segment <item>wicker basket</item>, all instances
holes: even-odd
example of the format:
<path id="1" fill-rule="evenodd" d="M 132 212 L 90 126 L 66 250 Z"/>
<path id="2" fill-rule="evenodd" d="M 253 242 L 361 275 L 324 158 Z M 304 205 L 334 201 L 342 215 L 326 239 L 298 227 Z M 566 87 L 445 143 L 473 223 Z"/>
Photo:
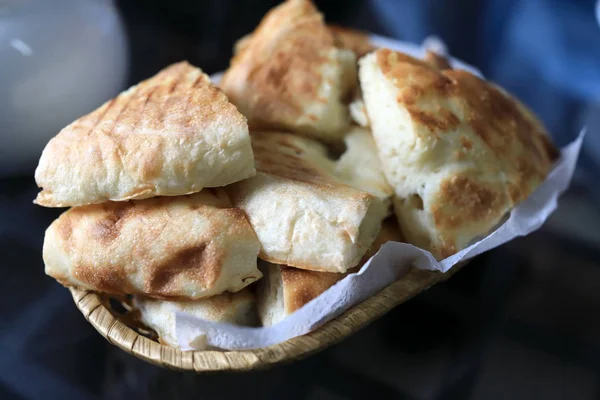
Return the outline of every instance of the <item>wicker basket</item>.
<path id="1" fill-rule="evenodd" d="M 120 319 L 117 312 L 98 293 L 70 288 L 75 303 L 85 317 L 109 342 L 127 352 L 150 363 L 169 368 L 200 372 L 225 370 L 242 371 L 266 367 L 277 363 L 295 360 L 324 349 L 342 340 L 383 315 L 396 306 L 410 299 L 434 284 L 446 280 L 463 265 L 456 265 L 451 272 L 444 274 L 434 272 L 411 270 L 405 277 L 389 286 L 370 298 L 348 310 L 340 316 L 312 332 L 277 345 L 254 350 L 234 351 L 192 351 L 184 352 L 178 349 L 163 345 L 140 333 Z"/>

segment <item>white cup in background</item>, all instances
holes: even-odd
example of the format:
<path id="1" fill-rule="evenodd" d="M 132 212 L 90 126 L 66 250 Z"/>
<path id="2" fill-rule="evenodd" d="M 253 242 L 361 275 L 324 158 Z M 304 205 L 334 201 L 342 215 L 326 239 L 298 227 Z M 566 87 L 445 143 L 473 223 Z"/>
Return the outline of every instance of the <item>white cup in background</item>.
<path id="1" fill-rule="evenodd" d="M 127 45 L 123 25 L 111 0 L 9 0 L 0 2 L 0 177 L 32 174 L 45 144 L 64 126 L 80 116 L 94 109 L 123 89 L 127 71 Z"/>

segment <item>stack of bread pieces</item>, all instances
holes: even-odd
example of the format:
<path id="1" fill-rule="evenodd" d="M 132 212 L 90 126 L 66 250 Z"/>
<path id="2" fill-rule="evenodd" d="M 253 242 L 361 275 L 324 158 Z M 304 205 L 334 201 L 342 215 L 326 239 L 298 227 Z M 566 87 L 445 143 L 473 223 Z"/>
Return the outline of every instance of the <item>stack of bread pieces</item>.
<path id="1" fill-rule="evenodd" d="M 43 253 L 46 273 L 64 285 L 115 295 L 133 295 L 143 323 L 157 332 L 162 343 L 176 346 L 175 311 L 180 310 L 208 320 L 254 326 L 275 324 L 357 269 L 387 241 L 406 241 L 429 251 L 441 260 L 490 232 L 515 205 L 524 199 L 545 179 L 556 153 L 541 123 L 522 104 L 501 89 L 465 71 L 453 70 L 446 59 L 431 52 L 422 60 L 387 49 L 376 49 L 366 34 L 328 25 L 310 0 L 288 0 L 270 11 L 253 33 L 239 40 L 230 66 L 217 88 L 201 70 L 182 61 L 124 92 L 62 130 L 44 149 L 34 178 L 42 190 L 34 202 L 45 207 L 70 207 L 46 231 Z"/>

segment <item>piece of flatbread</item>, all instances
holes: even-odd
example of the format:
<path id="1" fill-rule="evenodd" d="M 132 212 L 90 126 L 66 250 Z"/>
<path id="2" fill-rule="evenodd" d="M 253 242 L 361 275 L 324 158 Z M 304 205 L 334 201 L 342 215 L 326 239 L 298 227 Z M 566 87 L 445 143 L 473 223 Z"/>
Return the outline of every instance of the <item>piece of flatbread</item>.
<path id="1" fill-rule="evenodd" d="M 362 127 L 368 127 L 369 123 L 368 119 L 362 98 L 362 94 L 360 90 L 360 86 L 356 85 L 352 99 L 348 105 L 351 119 L 358 125 Z M 252 34 L 247 34 L 235 42 L 234 51 L 234 55 L 241 52 L 249 45 Z M 341 31 L 346 31 L 346 28 L 335 28 Z"/>
<path id="2" fill-rule="evenodd" d="M 493 85 L 463 70 L 440 70 L 405 54 L 386 49 L 380 49 L 360 59 L 360 79 L 363 95 L 373 134 L 386 177 L 395 190 L 395 210 L 407 241 L 430 251 L 440 260 L 460 250 L 495 227 L 512 207 L 526 198 L 545 178 L 549 171 L 555 151 L 541 123 L 515 99 Z"/>
<path id="3" fill-rule="evenodd" d="M 219 187 L 255 175 L 255 169 L 246 120 L 202 71 L 182 61 L 165 69 L 153 77 L 129 89 L 91 113 L 70 124 L 48 143 L 42 154 L 35 174 L 36 182 L 43 189 L 34 201 L 39 205 L 51 207 L 73 206 L 158 196 L 173 196 L 197 192 L 206 187 Z"/>
<path id="4" fill-rule="evenodd" d="M 258 320 L 255 305 L 255 297 L 248 287 L 236 293 L 225 293 L 204 299 L 180 302 L 159 300 L 141 296 L 134 297 L 134 304 L 140 315 L 140 321 L 158 333 L 160 343 L 179 348 L 176 333 L 176 312 L 182 312 L 204 320 L 246 326 L 252 326 L 257 324 Z M 198 350 L 207 349 L 206 337 L 200 334 L 189 343 L 190 347 Z"/>
<path id="5" fill-rule="evenodd" d="M 378 155 L 378 151 L 373 139 L 369 131 L 359 127 L 352 127 L 344 138 L 346 150 L 337 161 L 333 163 L 333 173 L 336 178 L 345 183 L 353 187 L 367 192 L 380 198 L 383 203 L 387 205 L 391 204 L 391 199 L 394 193 L 393 189 L 386 180 Z"/>
<path id="6" fill-rule="evenodd" d="M 264 274 L 264 278 L 258 283 L 257 294 L 257 300 L 259 316 L 264 326 L 271 326 L 279 322 L 317 297 L 347 275 L 343 273 L 334 273 L 310 271 L 259 261 L 259 265 Z M 384 223 L 381 231 L 371 248 L 360 263 L 361 266 L 379 250 L 381 246 L 389 241 L 401 241 L 402 237 L 398 228 L 395 218 L 388 218 Z M 348 272 L 358 272 L 358 267 Z"/>
<path id="7" fill-rule="evenodd" d="M 137 201 L 108 203 L 71 208 L 54 221 L 46 232 L 43 249 L 46 273 L 64 285 L 115 294 L 139 294 L 165 299 L 199 299 L 229 291 L 237 291 L 262 277 L 255 262 L 261 246 L 242 211 L 233 207 L 223 189 L 207 189 L 192 195 L 173 197 L 160 197 Z"/>
<path id="8" fill-rule="evenodd" d="M 258 171 L 255 177 L 231 185 L 226 188 L 235 206 L 243 209 L 262 246 L 260 257 L 271 262 L 305 269 L 332 272 L 344 272 L 357 265 L 378 234 L 382 220 L 387 214 L 387 204 L 376 196 L 354 188 L 338 179 L 332 171 L 332 162 L 327 158 L 325 148 L 317 142 L 290 134 L 270 132 L 252 132 L 252 143 Z"/>
<path id="9" fill-rule="evenodd" d="M 269 12 L 254 32 L 236 45 L 237 52 L 219 85 L 229 98 L 248 119 L 252 129 L 277 128 L 298 132 L 329 143 L 341 142 L 349 121 L 348 107 L 342 102 L 357 84 L 356 57 L 352 51 L 337 48 L 333 36 L 324 23 L 323 17 L 309 0 L 287 0 Z"/>

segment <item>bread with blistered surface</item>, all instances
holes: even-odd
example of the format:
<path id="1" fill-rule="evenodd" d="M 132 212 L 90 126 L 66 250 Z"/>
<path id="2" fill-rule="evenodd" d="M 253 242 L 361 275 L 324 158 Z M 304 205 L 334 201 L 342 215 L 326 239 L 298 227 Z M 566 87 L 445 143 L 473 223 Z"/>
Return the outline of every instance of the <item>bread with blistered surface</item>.
<path id="1" fill-rule="evenodd" d="M 51 207 L 71 206 L 163 196 L 181 195 L 200 191 L 203 187 L 218 187 L 252 176 L 255 172 L 246 118 L 231 104 L 220 90 L 211 84 L 207 75 L 184 61 L 164 69 L 153 77 L 129 89 L 91 113 L 77 120 L 65 128 L 46 145 L 35 173 L 36 183 L 43 189 L 34 201 L 39 205 Z"/>
<path id="2" fill-rule="evenodd" d="M 324 23 L 323 17 L 309 0 L 288 0 L 268 12 L 255 31 L 236 46 L 238 52 L 232 60 L 229 68 L 224 75 L 220 85 L 229 98 L 248 119 L 252 128 L 279 128 L 301 133 L 326 142 L 340 142 L 349 123 L 348 108 L 342 101 L 356 84 L 356 57 L 352 51 L 336 48 L 333 36 Z"/>
<path id="3" fill-rule="evenodd" d="M 139 312 L 141 322 L 156 332 L 161 343 L 174 347 L 178 347 L 176 331 L 176 312 L 181 312 L 204 320 L 246 326 L 255 325 L 258 321 L 255 305 L 255 298 L 249 287 L 235 293 L 225 293 L 204 299 L 188 301 L 164 301 L 141 296 L 135 296 L 134 303 Z M 198 337 L 191 345 L 198 350 L 206 348 L 206 343 L 202 341 L 202 337 Z"/>
<path id="4" fill-rule="evenodd" d="M 271 262 L 305 269 L 332 272 L 344 272 L 357 265 L 378 234 L 382 220 L 387 214 L 387 207 L 382 199 L 340 181 L 332 170 L 332 161 L 327 158 L 325 148 L 317 142 L 290 134 L 270 132 L 252 132 L 252 143 L 257 165 L 257 176 L 226 187 L 234 205 L 244 211 L 261 244 L 260 258 Z"/>
<path id="5" fill-rule="evenodd" d="M 43 252 L 46 273 L 64 285 L 113 294 L 139 294 L 164 299 L 200 299 L 228 291 L 235 292 L 255 281 L 262 276 L 256 265 L 260 244 L 241 210 L 233 208 L 223 189 L 207 189 L 193 195 L 173 197 L 160 197 L 137 201 L 108 203 L 71 208 L 54 221 L 46 231 Z"/>
<path id="6" fill-rule="evenodd" d="M 388 182 L 393 186 L 395 193 L 394 204 L 401 228 L 408 242 L 429 250 L 439 259 L 452 255 L 495 227 L 512 207 L 525 199 L 544 180 L 550 169 L 555 151 L 542 125 L 514 98 L 487 82 L 465 71 L 459 70 L 440 70 L 407 55 L 386 49 L 380 49 L 360 59 L 359 74 L 363 95 L 373 134 Z"/>

